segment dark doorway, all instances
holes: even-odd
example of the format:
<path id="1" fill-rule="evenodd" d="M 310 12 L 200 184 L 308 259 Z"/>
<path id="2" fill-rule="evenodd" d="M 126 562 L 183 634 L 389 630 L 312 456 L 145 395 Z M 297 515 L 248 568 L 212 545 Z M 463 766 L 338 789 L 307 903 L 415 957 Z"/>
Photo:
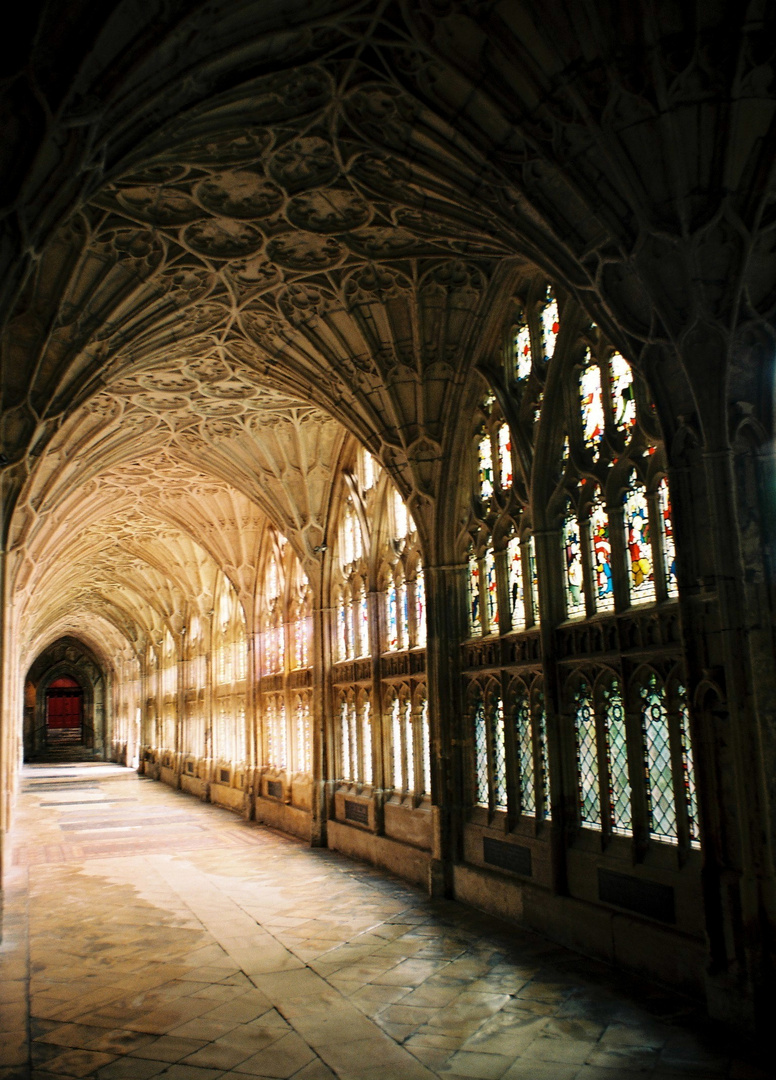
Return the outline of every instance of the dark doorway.
<path id="1" fill-rule="evenodd" d="M 83 690 L 76 680 L 67 676 L 63 676 L 53 681 L 46 692 L 46 743 L 49 749 L 62 749 L 83 744 Z"/>

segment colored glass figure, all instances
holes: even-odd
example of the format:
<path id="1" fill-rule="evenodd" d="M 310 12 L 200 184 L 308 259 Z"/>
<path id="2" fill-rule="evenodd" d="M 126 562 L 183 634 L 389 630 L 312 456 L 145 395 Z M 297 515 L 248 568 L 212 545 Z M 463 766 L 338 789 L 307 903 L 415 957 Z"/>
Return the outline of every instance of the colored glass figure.
<path id="1" fill-rule="evenodd" d="M 613 831 L 619 833 L 628 833 L 632 829 L 631 806 L 631 790 L 628 771 L 627 746 L 624 709 L 619 683 L 614 679 L 610 686 L 603 690 L 603 709 L 605 722 L 609 791 L 609 805 L 610 823 Z"/>
<path id="2" fill-rule="evenodd" d="M 609 359 L 610 379 L 610 386 L 613 414 L 615 426 L 621 432 L 628 434 L 636 424 L 636 403 L 634 393 L 632 368 L 620 353 L 615 353 Z"/>
<path id="3" fill-rule="evenodd" d="M 350 718 L 347 701 L 343 699 L 340 706 L 340 739 L 341 761 L 341 778 L 345 781 L 349 781 L 352 779 L 351 774 L 350 751 L 351 742 L 350 737 Z"/>
<path id="4" fill-rule="evenodd" d="M 401 708 L 399 698 L 394 696 L 391 706 L 392 761 L 393 769 L 393 786 L 395 791 L 403 792 L 405 788 L 402 763 L 401 728 Z"/>
<path id="5" fill-rule="evenodd" d="M 558 305 L 551 288 L 548 287 L 545 304 L 541 313 L 541 319 L 545 358 L 548 362 L 554 355 L 559 329 L 559 318 Z"/>
<path id="6" fill-rule="evenodd" d="M 479 562 L 476 558 L 472 549 L 470 549 L 468 562 L 469 568 L 468 580 L 470 632 L 472 636 L 478 636 L 482 634 L 482 629 L 480 601 L 480 581 Z"/>
<path id="7" fill-rule="evenodd" d="M 476 797 L 477 805 L 489 807 L 489 800 L 487 738 L 484 703 L 479 695 L 475 702 L 473 721 L 474 721 L 476 785 Z"/>
<path id="8" fill-rule="evenodd" d="M 596 608 L 597 611 L 613 610 L 614 602 L 611 557 L 611 547 L 608 516 L 599 492 L 591 507 L 590 524 Z"/>
<path id="9" fill-rule="evenodd" d="M 536 790 L 532 727 L 528 696 L 525 692 L 520 692 L 515 704 L 515 735 L 517 758 L 519 770 L 520 813 L 536 815 Z"/>
<path id="10" fill-rule="evenodd" d="M 689 711 L 685 686 L 680 685 L 678 689 L 679 706 L 679 725 L 682 748 L 682 765 L 684 790 L 690 845 L 695 848 L 700 847 L 699 822 L 696 785 L 692 747 L 690 734 Z"/>
<path id="11" fill-rule="evenodd" d="M 674 597 L 678 595 L 678 588 L 676 572 L 676 555 L 674 542 L 670 496 L 667 478 L 663 477 L 658 486 L 658 496 L 661 527 L 665 579 L 668 596 Z"/>
<path id="12" fill-rule="evenodd" d="M 372 785 L 373 777 L 371 707 L 371 702 L 367 699 L 363 701 L 362 712 L 362 732 L 363 782 L 368 785 Z"/>
<path id="13" fill-rule="evenodd" d="M 531 536 L 528 543 L 528 577 L 530 589 L 530 596 L 532 616 L 534 625 L 538 625 L 539 620 L 538 574 L 536 557 L 535 538 Z"/>
<path id="14" fill-rule="evenodd" d="M 358 656 L 366 656 L 369 652 L 369 638 L 368 615 L 367 599 L 365 589 L 363 584 L 359 586 L 357 610 L 358 616 L 358 634 L 357 632 L 358 652 Z"/>
<path id="15" fill-rule="evenodd" d="M 420 707 L 420 716 L 422 751 L 422 788 L 421 793 L 429 794 L 431 790 L 431 760 L 430 729 L 428 711 L 428 701 L 425 695 L 421 698 Z"/>
<path id="16" fill-rule="evenodd" d="M 566 598 L 567 616 L 571 619 L 585 614 L 585 601 L 583 583 L 583 571 L 581 545 L 578 521 L 572 510 L 570 502 L 567 506 L 567 514 L 563 524 L 563 542 L 565 558 L 566 576 Z"/>
<path id="17" fill-rule="evenodd" d="M 535 424 L 539 421 L 543 402 L 543 391 L 539 391 L 536 401 L 533 416 L 533 423 Z"/>
<path id="18" fill-rule="evenodd" d="M 485 555 L 485 569 L 488 629 L 491 634 L 498 632 L 499 620 L 495 555 L 491 544 L 487 549 Z"/>
<path id="19" fill-rule="evenodd" d="M 540 771 L 536 778 L 536 797 L 542 796 L 542 812 L 545 820 L 550 821 L 549 788 L 549 762 L 547 752 L 547 715 L 544 705 L 544 690 L 537 690 L 532 694 L 533 700 L 533 719 L 534 729 L 539 735 L 539 759 Z"/>
<path id="20" fill-rule="evenodd" d="M 503 705 L 500 695 L 494 694 L 491 698 L 490 706 L 491 734 L 493 753 L 493 772 L 494 806 L 500 809 L 507 809 L 507 786 L 505 725 Z"/>
<path id="21" fill-rule="evenodd" d="M 600 445 L 603 438 L 605 422 L 601 384 L 601 373 L 598 364 L 591 360 L 589 349 L 586 356 L 586 364 L 580 375 L 580 399 L 584 446 L 591 450 L 594 461 L 598 459 L 600 452 Z"/>
<path id="22" fill-rule="evenodd" d="M 394 490 L 393 494 L 395 533 L 395 539 L 400 540 L 406 538 L 410 532 L 409 517 L 406 505 L 398 491 Z"/>
<path id="23" fill-rule="evenodd" d="M 387 600 L 387 645 L 388 651 L 394 651 L 398 649 L 397 591 L 393 579 L 390 579 L 387 591 L 386 602 Z"/>
<path id="24" fill-rule="evenodd" d="M 513 481 L 513 470 L 511 449 L 512 449 L 510 428 L 506 423 L 502 423 L 498 430 L 499 466 L 499 481 L 502 491 L 507 491 L 511 488 Z"/>
<path id="25" fill-rule="evenodd" d="M 626 546 L 628 555 L 630 594 L 631 603 L 649 602 L 655 599 L 655 589 L 647 498 L 644 486 L 638 480 L 634 470 L 630 476 L 628 486 L 623 497 L 623 516 Z"/>
<path id="26" fill-rule="evenodd" d="M 509 540 L 507 548 L 509 597 L 510 601 L 511 625 L 513 630 L 524 630 L 526 622 L 521 552 L 521 546 L 519 537 L 515 536 Z"/>
<path id="27" fill-rule="evenodd" d="M 406 760 L 406 791 L 415 792 L 415 770 L 413 724 L 411 701 L 405 698 L 402 705 L 404 736 L 404 744 Z"/>
<path id="28" fill-rule="evenodd" d="M 348 658 L 348 635 L 347 631 L 348 617 L 345 604 L 344 592 L 341 590 L 339 594 L 337 606 L 337 631 L 338 653 L 338 660 L 343 661 Z"/>
<path id="29" fill-rule="evenodd" d="M 570 456 L 570 447 L 569 438 L 567 434 L 564 439 L 563 449 L 562 454 L 562 459 L 564 463 L 568 461 Z"/>
<path id="30" fill-rule="evenodd" d="M 673 777 L 672 773 L 668 719 L 665 706 L 664 690 L 658 683 L 656 675 L 652 674 L 641 689 L 641 712 L 645 759 L 644 764 L 647 789 L 650 833 L 658 839 L 675 841 L 677 837 Z"/>
<path id="31" fill-rule="evenodd" d="M 574 698 L 574 708 L 577 754 L 577 776 L 580 820 L 583 825 L 601 828 L 599 772 L 595 720 L 591 690 L 584 682 Z"/>
<path id="32" fill-rule="evenodd" d="M 532 353 L 529 327 L 525 323 L 516 329 L 514 341 L 514 352 L 515 374 L 516 379 L 522 382 L 530 376 L 532 367 Z"/>
<path id="33" fill-rule="evenodd" d="M 425 647 L 426 641 L 425 588 L 424 573 L 421 565 L 417 564 L 414 586 L 415 606 L 415 645 L 418 647 Z"/>
<path id="34" fill-rule="evenodd" d="M 406 582 L 401 582 L 398 588 L 398 615 L 399 647 L 404 648 L 408 647 L 409 637 L 409 621 L 408 598 Z"/>
<path id="35" fill-rule="evenodd" d="M 492 448 L 489 434 L 487 432 L 481 435 L 478 444 L 478 470 L 480 499 L 484 502 L 488 500 L 493 496 L 494 488 L 493 484 L 494 474 Z"/>

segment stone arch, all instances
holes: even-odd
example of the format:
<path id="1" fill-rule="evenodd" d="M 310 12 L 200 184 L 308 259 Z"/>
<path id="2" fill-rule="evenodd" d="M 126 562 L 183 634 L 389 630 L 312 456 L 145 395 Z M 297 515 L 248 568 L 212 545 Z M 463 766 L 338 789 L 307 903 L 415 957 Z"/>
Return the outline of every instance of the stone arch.
<path id="1" fill-rule="evenodd" d="M 82 750 L 84 757 L 105 759 L 110 742 L 109 678 L 103 664 L 88 646 L 75 639 L 68 638 L 58 640 L 43 650 L 29 668 L 26 676 L 23 727 L 24 761 L 44 760 L 47 753 L 46 724 L 46 692 L 55 680 L 64 676 L 74 679 L 83 691 Z"/>

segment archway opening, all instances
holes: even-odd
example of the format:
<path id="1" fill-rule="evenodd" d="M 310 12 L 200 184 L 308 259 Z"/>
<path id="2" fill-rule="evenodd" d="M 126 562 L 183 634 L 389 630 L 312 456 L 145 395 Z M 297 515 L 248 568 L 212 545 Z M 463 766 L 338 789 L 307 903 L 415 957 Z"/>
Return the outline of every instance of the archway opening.
<path id="1" fill-rule="evenodd" d="M 46 693 L 46 745 L 49 750 L 64 749 L 83 745 L 83 690 L 78 681 L 69 676 L 61 676 L 51 683 Z"/>

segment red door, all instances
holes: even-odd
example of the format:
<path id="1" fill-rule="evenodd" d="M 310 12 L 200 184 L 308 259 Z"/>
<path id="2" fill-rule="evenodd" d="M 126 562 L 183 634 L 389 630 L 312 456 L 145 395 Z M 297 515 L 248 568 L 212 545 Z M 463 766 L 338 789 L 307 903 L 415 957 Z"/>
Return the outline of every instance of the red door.
<path id="1" fill-rule="evenodd" d="M 83 694 L 80 686 L 73 678 L 63 677 L 53 681 L 47 692 L 47 725 L 49 729 L 66 730 L 80 729 L 82 721 L 82 710 Z"/>

